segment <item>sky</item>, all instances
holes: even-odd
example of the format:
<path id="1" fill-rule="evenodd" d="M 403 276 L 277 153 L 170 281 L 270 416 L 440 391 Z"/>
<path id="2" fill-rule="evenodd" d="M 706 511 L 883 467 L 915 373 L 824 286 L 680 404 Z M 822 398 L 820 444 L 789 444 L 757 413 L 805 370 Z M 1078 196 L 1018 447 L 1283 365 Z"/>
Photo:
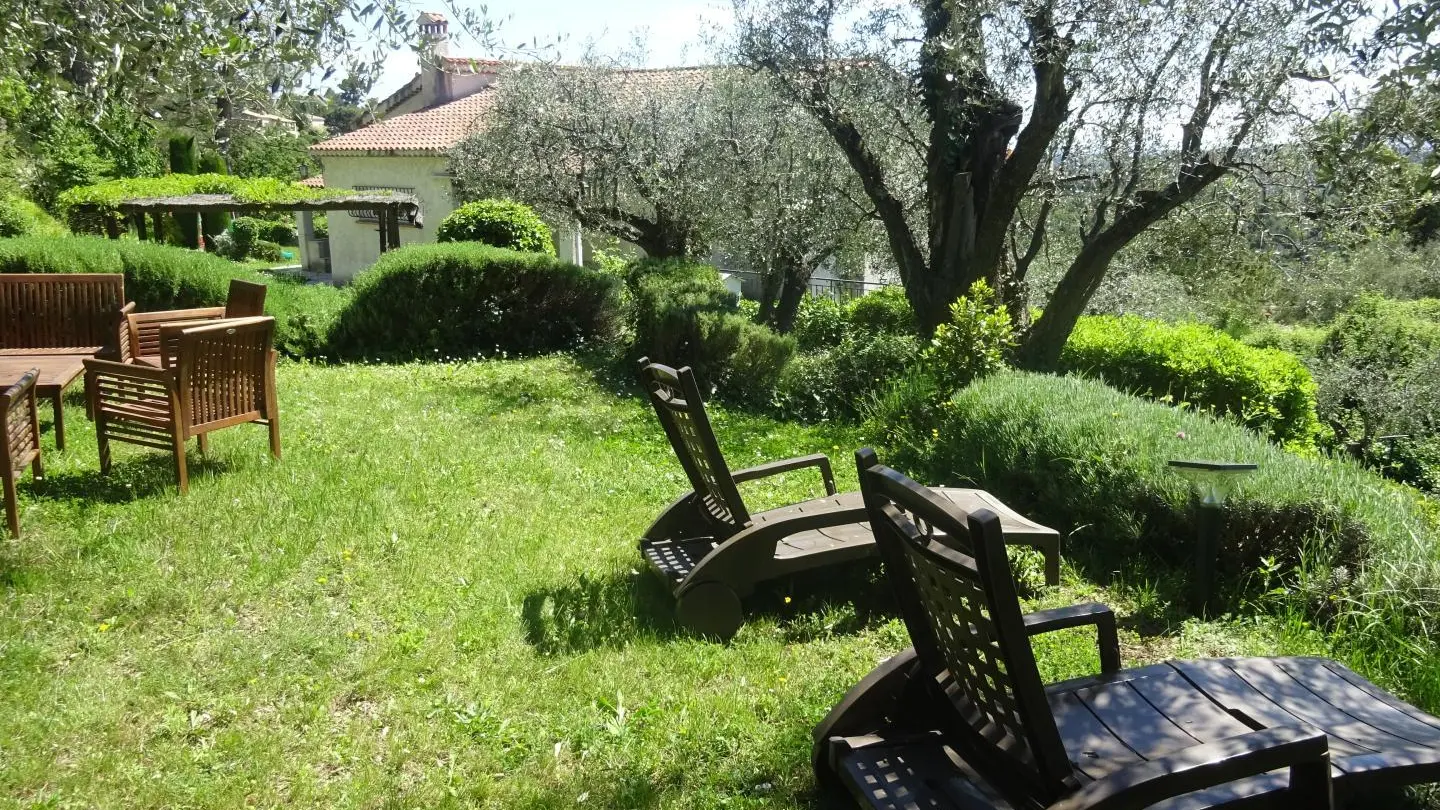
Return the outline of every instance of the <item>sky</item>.
<path id="1" fill-rule="evenodd" d="M 500 20 L 499 39 L 506 47 L 525 46 L 532 42 L 554 44 L 551 53 L 562 61 L 572 61 L 580 57 L 588 40 L 595 40 L 602 51 L 614 52 L 626 48 L 635 33 L 643 30 L 649 53 L 649 67 L 695 64 L 704 58 L 696 44 L 704 29 L 731 19 L 729 0 L 528 0 L 524 3 L 505 0 L 485 4 L 492 19 Z M 371 95 L 382 99 L 406 83 L 417 71 L 417 56 L 409 50 L 395 52 L 385 61 L 382 73 Z M 472 39 L 457 30 L 452 18 L 450 54 L 454 56 L 494 57 L 506 55 L 487 52 Z M 430 10 L 445 13 L 445 3 L 416 0 L 417 12 Z M 478 10 L 480 3 L 456 0 L 457 5 Z"/>

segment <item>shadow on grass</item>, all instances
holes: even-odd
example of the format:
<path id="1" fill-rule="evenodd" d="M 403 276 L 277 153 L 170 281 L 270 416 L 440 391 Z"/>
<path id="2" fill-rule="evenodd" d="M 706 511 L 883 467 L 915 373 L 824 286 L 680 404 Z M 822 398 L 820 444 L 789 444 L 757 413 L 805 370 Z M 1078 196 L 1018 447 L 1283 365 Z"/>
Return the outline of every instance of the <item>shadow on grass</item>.
<path id="1" fill-rule="evenodd" d="M 857 634 L 898 615 L 892 591 L 885 579 L 878 560 L 871 559 L 800 573 L 790 577 L 760 584 L 745 604 L 747 620 L 769 618 L 775 621 L 787 643 L 802 643 L 825 637 Z"/>
<path id="2" fill-rule="evenodd" d="M 54 473 L 47 470 L 45 477 L 30 484 L 30 494 L 39 499 L 59 501 L 91 501 L 109 503 L 125 503 L 163 493 L 178 486 L 173 458 L 167 455 L 146 453 L 114 462 L 109 475 L 102 475 L 98 469 L 74 473 Z M 207 475 L 224 473 L 231 466 L 223 460 L 205 459 L 192 453 L 188 458 L 191 480 Z"/>
<path id="3" fill-rule="evenodd" d="M 523 599 L 522 616 L 526 640 L 544 655 L 570 654 L 603 647 L 618 647 L 643 636 L 665 639 L 675 636 L 678 630 L 673 618 L 673 602 L 665 586 L 650 574 L 616 570 L 597 576 L 582 574 L 569 583 L 531 593 Z"/>

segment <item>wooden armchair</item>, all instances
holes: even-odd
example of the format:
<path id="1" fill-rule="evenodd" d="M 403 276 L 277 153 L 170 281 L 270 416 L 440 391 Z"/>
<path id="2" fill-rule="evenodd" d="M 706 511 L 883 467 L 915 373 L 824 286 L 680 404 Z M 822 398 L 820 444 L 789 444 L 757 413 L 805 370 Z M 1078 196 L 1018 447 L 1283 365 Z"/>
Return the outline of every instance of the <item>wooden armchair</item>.
<path id="1" fill-rule="evenodd" d="M 0 425 L 4 441 L 0 443 L 0 482 L 2 486 L 9 532 L 16 538 L 20 536 L 16 479 L 26 465 L 30 465 L 34 476 L 39 479 L 43 474 L 39 442 L 39 430 L 35 391 L 35 384 L 39 374 L 39 370 L 31 370 L 7 388 L 0 392 Z"/>
<path id="2" fill-rule="evenodd" d="M 252 317 L 202 325 L 171 325 L 160 329 L 160 338 L 175 345 L 174 359 L 168 354 L 161 354 L 162 368 L 97 360 L 86 360 L 86 390 L 89 407 L 95 419 L 102 474 L 111 467 L 110 441 L 120 441 L 174 452 L 180 492 L 188 491 L 186 441 L 196 437 L 202 455 L 208 450 L 207 433 L 235 425 L 254 421 L 268 426 L 271 454 L 278 459 L 281 455 L 275 376 L 276 354 L 271 347 L 275 325 L 273 317 Z"/>
<path id="3" fill-rule="evenodd" d="M 1122 669 L 1115 616 L 1105 605 L 1080 604 L 1023 615 L 1005 553 L 1000 518 L 988 509 L 966 511 L 878 462 L 871 450 L 856 454 L 865 500 L 884 568 L 913 646 L 881 664 L 847 694 L 815 730 L 814 766 L 822 785 L 845 789 L 862 808 L 1047 808 L 1051 810 L 1122 810 L 1230 807 L 1325 808 L 1336 806 L 1368 807 L 1374 791 L 1440 779 L 1440 720 L 1404 703 L 1332 659 L 1286 657 L 1189 660 Z M 1041 679 L 1030 640 L 1054 630 L 1093 626 L 1099 645 L 1100 674 L 1046 685 Z"/>
<path id="4" fill-rule="evenodd" d="M 220 307 L 207 307 L 142 313 L 129 310 L 125 314 L 124 334 L 121 339 L 121 362 L 139 362 L 154 366 L 162 365 L 161 356 L 167 352 L 161 341 L 161 328 L 168 325 L 197 325 L 223 319 L 262 317 L 267 289 L 264 285 L 233 279 L 230 283 L 226 306 Z M 170 345 L 167 353 L 173 358 L 175 346 Z"/>

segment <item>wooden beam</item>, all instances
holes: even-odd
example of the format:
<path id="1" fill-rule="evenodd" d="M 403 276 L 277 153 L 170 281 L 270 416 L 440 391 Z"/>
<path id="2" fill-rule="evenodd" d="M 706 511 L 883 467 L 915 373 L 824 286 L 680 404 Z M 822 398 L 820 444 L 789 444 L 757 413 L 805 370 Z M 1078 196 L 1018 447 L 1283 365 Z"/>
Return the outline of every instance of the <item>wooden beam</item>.
<path id="1" fill-rule="evenodd" d="M 137 231 L 139 241 L 147 241 L 148 237 L 146 219 L 143 214 L 133 214 L 132 219 L 133 223 Z"/>
<path id="2" fill-rule="evenodd" d="M 154 231 L 153 238 L 156 242 L 164 242 L 164 212 L 158 210 L 152 212 L 153 230 Z"/>
<path id="3" fill-rule="evenodd" d="M 379 234 L 380 251 L 382 254 L 388 250 L 388 239 L 387 212 L 383 209 L 377 212 L 378 225 L 377 229 Z"/>
<path id="4" fill-rule="evenodd" d="M 109 239 L 119 239 L 121 235 L 119 224 L 115 216 L 107 212 L 101 212 L 100 216 L 103 222 L 103 226 Z"/>

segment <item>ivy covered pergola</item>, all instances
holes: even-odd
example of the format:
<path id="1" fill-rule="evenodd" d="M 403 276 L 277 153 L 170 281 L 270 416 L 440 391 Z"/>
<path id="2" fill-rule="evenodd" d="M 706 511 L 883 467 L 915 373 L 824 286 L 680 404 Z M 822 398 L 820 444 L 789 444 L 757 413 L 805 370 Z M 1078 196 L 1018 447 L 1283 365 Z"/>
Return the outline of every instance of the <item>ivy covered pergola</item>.
<path id="1" fill-rule="evenodd" d="M 380 251 L 384 252 L 400 245 L 399 227 L 401 216 L 413 221 L 419 210 L 419 201 L 413 195 L 383 191 L 361 191 L 339 188 L 316 188 L 269 178 L 249 179 L 212 174 L 206 175 L 169 175 L 159 178 L 124 179 L 72 189 L 62 194 L 60 202 L 74 231 L 102 230 L 112 239 L 119 239 L 127 225 L 133 226 L 140 239 L 162 239 L 165 215 L 221 212 L 244 215 L 280 212 L 340 210 L 374 212 L 379 222 Z"/>

